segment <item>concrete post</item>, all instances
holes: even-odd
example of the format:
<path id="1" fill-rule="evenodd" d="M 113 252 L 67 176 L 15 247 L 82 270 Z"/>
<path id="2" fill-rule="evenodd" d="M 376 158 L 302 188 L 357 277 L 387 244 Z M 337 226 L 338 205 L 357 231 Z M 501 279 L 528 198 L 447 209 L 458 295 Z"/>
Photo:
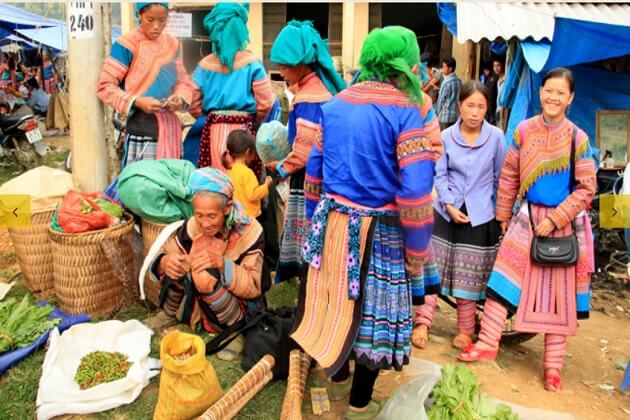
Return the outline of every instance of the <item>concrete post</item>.
<path id="1" fill-rule="evenodd" d="M 250 5 L 248 21 L 248 28 L 250 36 L 250 41 L 248 49 L 254 53 L 259 59 L 263 60 L 263 3 L 261 2 L 256 3 L 252 2 Z"/>
<path id="2" fill-rule="evenodd" d="M 342 44 L 342 61 L 344 69 L 357 67 L 362 45 L 369 31 L 369 3 L 365 3 L 343 2 L 343 9 Z"/>
<path id="3" fill-rule="evenodd" d="M 73 39 L 70 34 L 68 42 L 68 62 L 70 117 L 70 126 L 72 138 L 72 166 L 75 183 L 81 191 L 101 191 L 108 185 L 108 153 L 105 141 L 103 107 L 96 95 L 96 89 L 104 54 L 104 42 L 102 24 L 102 4 L 93 2 L 93 32 L 84 38 Z"/>

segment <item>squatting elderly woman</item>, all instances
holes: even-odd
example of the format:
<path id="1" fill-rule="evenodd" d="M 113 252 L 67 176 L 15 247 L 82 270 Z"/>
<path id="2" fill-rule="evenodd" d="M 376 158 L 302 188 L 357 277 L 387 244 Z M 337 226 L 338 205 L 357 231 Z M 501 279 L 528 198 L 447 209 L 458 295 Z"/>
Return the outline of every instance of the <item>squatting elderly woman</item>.
<path id="1" fill-rule="evenodd" d="M 307 214 L 311 221 L 311 230 L 304 248 L 304 257 L 310 264 L 307 280 L 301 284 L 296 328 L 291 337 L 320 364 L 333 381 L 329 394 L 331 399 L 340 400 L 350 393 L 350 406 L 344 418 L 373 418 L 379 411 L 379 405 L 371 400 L 374 383 L 381 369 L 401 369 L 409 360 L 412 325 L 412 303 L 422 303 L 423 289 L 422 278 L 433 222 L 431 195 L 435 162 L 439 154 L 434 145 L 440 145 L 439 126 L 429 97 L 421 92 L 419 81 L 413 70 L 419 61 L 419 49 L 414 32 L 402 27 L 394 26 L 373 30 L 365 40 L 360 57 L 361 73 L 360 82 L 341 92 L 321 107 L 323 135 L 317 136 L 306 170 Z M 350 380 L 348 359 L 355 359 L 354 380 Z"/>
<path id="2" fill-rule="evenodd" d="M 567 336 L 576 335 L 577 319 L 588 317 L 590 280 L 594 267 L 594 259 L 591 227 L 586 211 L 596 190 L 596 173 L 587 135 L 565 116 L 574 96 L 574 83 L 571 71 L 558 67 L 548 72 L 543 78 L 540 94 L 542 114 L 521 122 L 515 131 L 501 172 L 497 194 L 496 218 L 500 223 L 505 236 L 499 248 L 495 264 L 489 279 L 486 293 L 487 297 L 478 342 L 469 346 L 460 354 L 459 359 L 466 362 L 495 359 L 508 311 L 515 313 L 515 330 L 544 334 L 544 388 L 549 391 L 560 391 L 564 387 L 560 375 L 567 344 Z M 530 253 L 534 237 L 545 238 L 571 237 L 577 236 L 578 248 L 577 262 L 571 264 L 566 260 L 564 266 L 554 266 L 539 259 L 535 262 Z M 513 208 L 517 195 L 524 200 L 517 215 L 513 215 Z"/>
<path id="3" fill-rule="evenodd" d="M 281 177 L 286 178 L 290 176 L 290 194 L 287 205 L 284 227 L 281 242 L 280 256 L 276 277 L 276 281 L 284 281 L 301 274 L 303 263 L 301 252 L 306 230 L 306 223 L 304 203 L 305 168 L 314 142 L 320 135 L 321 105 L 345 87 L 345 83 L 336 70 L 327 45 L 310 21 L 297 21 L 293 20 L 282 29 L 271 48 L 271 61 L 278 64 L 282 76 L 294 94 L 288 118 L 288 134 L 292 150 L 286 158 L 279 162 L 269 162 L 266 167 L 276 170 Z"/>
<path id="4" fill-rule="evenodd" d="M 123 166 L 134 161 L 145 159 L 180 158 L 182 154 L 182 131 L 179 119 L 174 112 L 181 110 L 192 101 L 193 85 L 179 57 L 180 44 L 178 40 L 163 32 L 168 18 L 168 2 L 142 2 L 136 4 L 136 11 L 140 19 L 140 25 L 135 29 L 121 36 L 112 46 L 111 55 L 104 61 L 96 93 L 100 99 L 120 113 L 127 115 L 126 138 Z"/>
<path id="5" fill-rule="evenodd" d="M 242 206 L 233 200 L 233 187 L 226 175 L 214 168 L 205 168 L 194 171 L 189 183 L 189 192 L 192 197 L 194 216 L 183 223 L 165 244 L 151 266 L 152 279 L 161 285 L 161 300 L 166 312 L 176 316 L 178 320 L 189 324 L 196 331 L 216 332 L 240 320 L 248 309 L 265 306 L 262 295 L 263 283 L 269 277 L 264 275 L 263 250 L 264 243 L 262 228 L 258 222 L 245 216 Z"/>
<path id="6" fill-rule="evenodd" d="M 210 166 L 224 170 L 221 158 L 226 149 L 227 136 L 232 130 L 243 129 L 255 135 L 254 127 L 263 121 L 273 106 L 275 99 L 270 80 L 259 57 L 246 49 L 249 39 L 247 25 L 249 4 L 218 3 L 204 19 L 204 26 L 208 31 L 213 53 L 200 60 L 192 78 L 198 90 L 191 110 L 192 114 L 204 120 L 200 144 L 192 138 L 187 138 L 186 143 L 191 142 L 187 149 L 199 144 L 198 158 L 194 161 L 195 152 L 186 154 L 199 167 Z M 257 158 L 258 168 L 253 168 L 259 177 L 262 175 L 262 163 Z"/>

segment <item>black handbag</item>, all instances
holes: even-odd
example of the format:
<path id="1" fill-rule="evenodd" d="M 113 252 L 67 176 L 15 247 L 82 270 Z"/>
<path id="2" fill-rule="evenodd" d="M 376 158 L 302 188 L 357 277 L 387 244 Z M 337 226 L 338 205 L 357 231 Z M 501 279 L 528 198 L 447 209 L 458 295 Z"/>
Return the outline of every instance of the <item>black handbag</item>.
<path id="1" fill-rule="evenodd" d="M 242 320 L 228 327 L 207 343 L 206 348 L 206 354 L 211 355 L 222 350 L 241 333 L 245 335 L 244 351 L 241 365 L 244 371 L 248 371 L 266 354 L 272 355 L 275 360 L 275 365 L 272 369 L 273 379 L 287 379 L 289 371 L 289 352 L 299 346 L 289 337 L 293 326 L 295 315 L 295 309 L 283 307 L 276 309 L 262 309 L 250 310 Z"/>
<path id="2" fill-rule="evenodd" d="M 534 233 L 531 245 L 531 259 L 533 263 L 544 266 L 561 267 L 572 266 L 577 263 L 579 252 L 579 246 L 576 233 L 576 227 L 575 218 L 572 222 L 573 231 L 571 235 L 560 237 L 539 237 L 535 235 L 535 227 L 531 203 L 528 200 L 528 210 L 531 226 Z M 571 152 L 569 164 L 570 168 L 570 186 L 569 191 L 571 192 L 574 181 L 574 167 L 575 147 L 576 135 L 577 131 L 575 127 L 572 136 Z"/>

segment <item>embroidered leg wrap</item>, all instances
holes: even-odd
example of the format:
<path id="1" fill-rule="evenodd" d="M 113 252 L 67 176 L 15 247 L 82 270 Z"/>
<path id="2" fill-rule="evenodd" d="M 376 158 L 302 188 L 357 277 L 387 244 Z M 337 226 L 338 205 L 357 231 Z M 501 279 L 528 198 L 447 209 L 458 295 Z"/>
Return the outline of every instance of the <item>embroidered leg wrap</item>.
<path id="1" fill-rule="evenodd" d="M 554 334 L 545 334 L 544 341 L 544 370 L 553 369 L 562 370 L 564 358 L 566 352 L 567 344 L 567 336 Z"/>
<path id="2" fill-rule="evenodd" d="M 476 301 L 467 299 L 463 299 L 457 298 L 457 324 L 458 330 L 460 334 L 465 334 L 469 336 L 473 335 L 475 329 L 476 317 Z"/>
<path id="3" fill-rule="evenodd" d="M 415 308 L 415 326 L 424 325 L 430 328 L 432 324 L 434 311 L 437 303 L 437 295 L 425 295 L 424 298 L 425 303 Z"/>
<path id="4" fill-rule="evenodd" d="M 507 309 L 497 302 L 490 298 L 487 299 L 484 307 L 484 311 L 481 322 L 481 330 L 479 334 L 479 341 L 483 342 L 494 349 L 498 349 L 500 340 L 504 329 L 507 316 Z"/>

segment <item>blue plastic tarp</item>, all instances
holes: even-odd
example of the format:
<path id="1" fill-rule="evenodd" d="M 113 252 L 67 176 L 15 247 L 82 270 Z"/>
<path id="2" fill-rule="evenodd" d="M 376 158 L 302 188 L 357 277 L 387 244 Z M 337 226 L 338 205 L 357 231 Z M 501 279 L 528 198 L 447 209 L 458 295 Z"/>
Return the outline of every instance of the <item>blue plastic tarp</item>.
<path id="1" fill-rule="evenodd" d="M 47 331 L 32 344 L 26 347 L 19 348 L 2 354 L 0 354 L 0 375 L 4 374 L 7 370 L 34 352 L 46 343 L 48 339 L 50 331 Z M 80 323 L 88 322 L 91 319 L 86 314 L 72 315 L 68 314 L 56 308 L 50 315 L 50 319 L 61 318 L 61 322 L 56 326 L 61 332 L 69 328 L 73 325 Z M 40 306 L 46 303 L 44 302 L 40 302 Z"/>
<path id="2" fill-rule="evenodd" d="M 453 36 L 457 36 L 457 12 L 456 3 L 447 3 L 439 2 L 441 3 L 436 3 L 437 11 L 439 17 L 442 22 Z"/>
<path id="3" fill-rule="evenodd" d="M 630 53 L 630 26 L 615 25 L 564 18 L 556 18 L 553 38 L 553 42 L 543 41 L 539 42 L 529 41 L 522 42 L 525 55 L 531 69 L 536 72 L 545 71 L 555 67 L 562 66 L 567 67 L 579 64 L 592 62 L 626 55 Z M 576 36 L 579 36 L 579 42 L 576 42 Z"/>
<path id="4" fill-rule="evenodd" d="M 67 51 L 67 43 L 68 39 L 67 26 L 64 24 L 60 26 L 30 29 L 17 29 L 16 32 L 21 36 L 37 44 L 45 45 L 58 51 Z M 121 29 L 118 25 L 112 28 L 112 43 L 121 35 Z"/>
<path id="5" fill-rule="evenodd" d="M 59 26 L 63 24 L 61 21 L 44 17 L 36 14 L 4 3 L 0 3 L 0 25 L 12 29 L 16 29 L 20 28 L 25 29 L 30 28 L 52 26 Z"/>

